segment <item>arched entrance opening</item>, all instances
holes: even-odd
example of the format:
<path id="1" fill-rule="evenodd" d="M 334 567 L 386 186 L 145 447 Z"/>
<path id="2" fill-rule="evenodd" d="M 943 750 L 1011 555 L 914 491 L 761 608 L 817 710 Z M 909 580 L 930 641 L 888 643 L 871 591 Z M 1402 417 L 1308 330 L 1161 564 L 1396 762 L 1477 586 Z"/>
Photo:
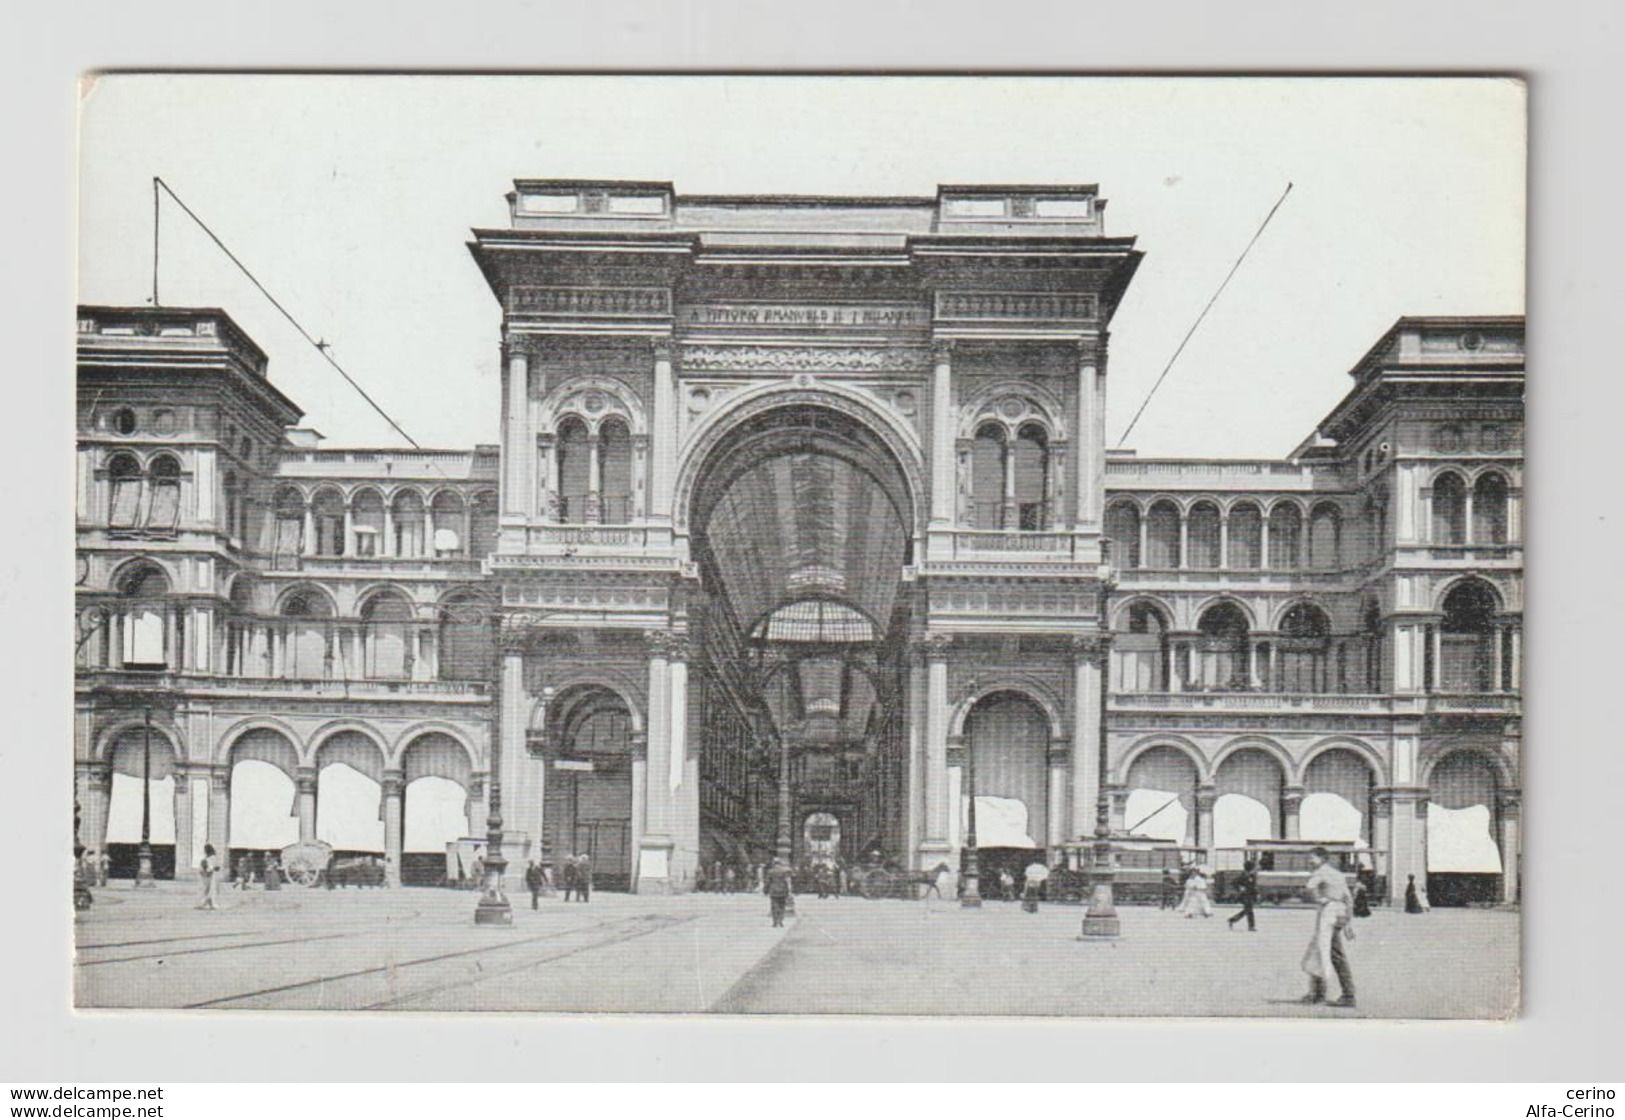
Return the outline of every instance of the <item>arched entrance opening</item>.
<path id="1" fill-rule="evenodd" d="M 339 731 L 326 738 L 317 750 L 315 761 L 317 780 L 315 830 L 316 838 L 330 844 L 340 856 L 372 855 L 382 857 L 385 851 L 385 825 L 382 809 L 383 752 L 375 741 L 359 731 Z"/>
<path id="2" fill-rule="evenodd" d="M 590 860 L 594 888 L 619 891 L 630 890 L 636 857 L 632 833 L 634 743 L 632 717 L 624 699 L 612 689 L 589 685 L 567 689 L 551 702 L 547 711 L 548 777 L 544 795 L 544 844 L 556 866 L 567 855 L 587 855 Z"/>
<path id="3" fill-rule="evenodd" d="M 1027 865 L 1044 858 L 1049 830 L 1048 767 L 1049 721 L 1043 709 L 1028 696 L 1014 691 L 998 691 L 980 698 L 965 717 L 965 764 L 957 776 L 950 767 L 950 789 L 958 788 L 959 826 L 949 840 L 962 849 L 970 826 L 970 782 L 975 781 L 975 826 L 980 876 L 994 884 L 1005 869 L 1019 882 Z M 965 866 L 965 855 L 960 851 L 960 865 Z"/>
<path id="4" fill-rule="evenodd" d="M 818 811 L 839 818 L 841 859 L 906 860 L 904 735 L 900 707 L 909 600 L 900 590 L 918 518 L 908 473 L 877 429 L 858 419 L 844 402 L 812 403 L 767 407 L 726 432 L 700 463 L 688 507 L 692 541 L 705 595 L 690 607 L 691 685 L 699 699 L 700 854 L 745 870 L 783 850 L 802 862 L 810 849 L 800 823 Z"/>
<path id="5" fill-rule="evenodd" d="M 1199 774 L 1195 762 L 1180 748 L 1165 745 L 1153 747 L 1136 756 L 1125 777 L 1126 797 L 1123 825 L 1128 834 L 1189 845 L 1195 842 L 1195 811 Z"/>
<path id="6" fill-rule="evenodd" d="M 1375 779 L 1368 761 L 1352 749 L 1334 748 L 1316 755 L 1304 770 L 1304 796 L 1299 807 L 1299 832 L 1302 839 L 1310 841 L 1339 841 L 1371 846 L 1373 834 L 1373 818 L 1371 808 Z"/>
<path id="7" fill-rule="evenodd" d="M 1281 811 L 1284 776 L 1279 760 L 1265 750 L 1249 747 L 1229 753 L 1218 766 L 1214 776 L 1214 783 L 1217 794 L 1213 810 L 1214 847 L 1243 847 L 1248 841 L 1281 838 Z"/>
<path id="8" fill-rule="evenodd" d="M 448 881 L 447 845 L 463 838 L 468 824 L 468 801 L 472 784 L 472 767 L 467 752 L 459 741 L 442 732 L 429 732 L 413 737 L 403 753 L 401 763 L 403 788 L 402 797 L 403 841 L 400 874 L 404 885 L 439 886 Z"/>
<path id="9" fill-rule="evenodd" d="M 140 725 L 123 730 L 111 745 L 108 755 L 112 770 L 108 818 L 104 845 L 110 862 L 109 877 L 134 879 L 138 864 L 138 850 L 142 838 L 143 786 L 148 787 L 148 836 L 155 878 L 174 879 L 176 868 L 176 752 L 168 736 L 155 726 L 149 732 Z"/>
<path id="10" fill-rule="evenodd" d="M 233 873 L 246 855 L 262 866 L 266 856 L 300 840 L 295 779 L 298 765 L 296 749 L 282 733 L 270 728 L 255 728 L 239 736 L 228 753 L 228 836 L 229 866 Z"/>
<path id="11" fill-rule="evenodd" d="M 1501 879 L 1504 868 L 1499 841 L 1502 831 L 1500 815 L 1501 781 L 1497 766 L 1483 754 L 1475 750 L 1459 749 L 1445 754 L 1429 773 L 1426 839 L 1428 899 L 1435 905 L 1447 906 L 1501 901 Z"/>

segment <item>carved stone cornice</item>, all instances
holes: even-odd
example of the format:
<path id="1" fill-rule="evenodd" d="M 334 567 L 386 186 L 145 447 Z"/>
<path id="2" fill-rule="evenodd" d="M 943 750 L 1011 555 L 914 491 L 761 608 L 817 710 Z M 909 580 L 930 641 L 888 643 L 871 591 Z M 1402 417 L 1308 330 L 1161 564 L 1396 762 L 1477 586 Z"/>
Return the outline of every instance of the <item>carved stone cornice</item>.
<path id="1" fill-rule="evenodd" d="M 885 346 L 786 346 L 685 344 L 681 350 L 681 363 L 685 371 L 710 370 L 737 372 L 761 371 L 790 373 L 801 372 L 914 372 L 924 370 L 928 361 L 922 349 Z"/>

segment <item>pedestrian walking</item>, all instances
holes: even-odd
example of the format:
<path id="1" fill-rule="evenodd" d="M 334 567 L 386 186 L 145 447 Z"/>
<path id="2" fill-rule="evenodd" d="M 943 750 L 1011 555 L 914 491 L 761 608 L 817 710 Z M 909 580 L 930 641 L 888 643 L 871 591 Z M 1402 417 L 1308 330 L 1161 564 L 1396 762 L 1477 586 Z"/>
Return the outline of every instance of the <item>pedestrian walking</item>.
<path id="1" fill-rule="evenodd" d="M 1002 898 L 1007 901 L 1014 900 L 1014 879 L 1008 868 L 1002 868 L 999 873 L 998 880 Z"/>
<path id="2" fill-rule="evenodd" d="M 539 910 L 539 900 L 544 885 L 544 881 L 541 868 L 537 860 L 531 859 L 525 873 L 525 882 L 530 892 L 533 910 Z"/>
<path id="3" fill-rule="evenodd" d="M 266 856 L 264 875 L 264 883 L 266 891 L 280 891 L 283 877 L 279 858 L 276 853 L 271 853 Z"/>
<path id="4" fill-rule="evenodd" d="M 1237 922 L 1245 918 L 1249 932 L 1256 932 L 1256 926 L 1254 909 L 1256 904 L 1258 882 L 1256 861 L 1247 860 L 1242 871 L 1236 881 L 1236 892 L 1241 909 L 1227 920 L 1228 927 L 1233 930 Z"/>
<path id="5" fill-rule="evenodd" d="M 205 844 L 204 853 L 199 865 L 201 884 L 201 897 L 196 909 L 213 911 L 217 909 L 216 898 L 216 882 L 220 869 L 220 864 L 212 844 Z"/>
<path id="6" fill-rule="evenodd" d="M 1171 868 L 1165 867 L 1162 874 L 1159 909 L 1177 909 L 1180 903 L 1181 895 L 1181 887 L 1178 879 Z"/>
<path id="7" fill-rule="evenodd" d="M 1405 890 L 1405 913 L 1410 914 L 1419 914 L 1424 912 L 1414 874 L 1407 876 L 1407 884 Z"/>
<path id="8" fill-rule="evenodd" d="M 1335 971 L 1342 995 L 1331 1006 L 1355 1007 L 1355 988 L 1344 942 L 1354 938 L 1351 922 L 1352 896 L 1342 872 L 1332 865 L 1326 849 L 1316 846 L 1311 852 L 1314 868 L 1306 884 L 1305 895 L 1317 907 L 1314 931 L 1300 964 L 1310 978 L 1310 990 L 1301 1002 L 1312 1004 L 1327 1003 L 1327 977 Z"/>
<path id="9" fill-rule="evenodd" d="M 1356 882 L 1353 894 L 1353 916 L 1361 918 L 1370 917 L 1372 913 L 1370 902 L 1370 896 L 1374 889 L 1374 873 L 1368 868 L 1361 868 L 1356 874 Z"/>
<path id="10" fill-rule="evenodd" d="M 1203 917 L 1212 917 L 1214 912 L 1209 894 L 1209 879 L 1203 866 L 1193 866 L 1186 881 L 1182 912 L 1186 918 L 1193 918 L 1199 915 Z"/>
<path id="11" fill-rule="evenodd" d="M 96 862 L 96 882 L 99 887 L 107 887 L 111 860 L 108 852 L 104 847 L 99 853 Z"/>
<path id="12" fill-rule="evenodd" d="M 563 890 L 563 901 L 568 902 L 572 900 L 572 895 L 577 891 L 578 883 L 578 874 L 575 857 L 567 854 L 563 857 L 561 871 Z"/>
<path id="13" fill-rule="evenodd" d="M 589 902 L 592 884 L 592 872 L 590 854 L 582 853 L 577 855 L 577 900 L 584 903 Z"/>
<path id="14" fill-rule="evenodd" d="M 792 895 L 790 867 L 781 859 L 775 859 L 765 876 L 765 890 L 770 900 L 770 911 L 773 927 L 778 928 L 783 926 L 785 914 Z"/>
<path id="15" fill-rule="evenodd" d="M 1049 874 L 1049 868 L 1040 860 L 1036 860 L 1024 869 L 1023 910 L 1029 913 L 1036 913 L 1043 888 Z"/>

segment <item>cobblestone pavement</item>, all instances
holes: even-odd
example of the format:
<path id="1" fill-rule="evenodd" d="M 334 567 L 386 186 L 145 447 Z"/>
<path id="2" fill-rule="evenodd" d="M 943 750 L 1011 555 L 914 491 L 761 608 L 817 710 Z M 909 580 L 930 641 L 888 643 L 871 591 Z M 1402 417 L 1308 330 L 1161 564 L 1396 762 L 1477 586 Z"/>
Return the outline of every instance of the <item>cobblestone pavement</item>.
<path id="1" fill-rule="evenodd" d="M 1313 911 L 1297 908 L 1260 908 L 1257 933 L 1225 924 L 1233 909 L 1219 909 L 1215 917 L 1186 919 L 1169 910 L 1121 907 L 1122 939 L 1104 943 L 1078 941 L 1083 907 L 1055 905 L 1027 915 L 1014 903 L 988 902 L 979 910 L 964 911 L 953 902 L 897 903 L 805 899 L 790 935 L 718 1005 L 717 1010 L 766 1013 L 829 1013 L 861 1010 L 902 1015 L 967 1014 L 1009 1016 L 1284 1016 L 1402 1018 L 1503 1018 L 1517 1007 L 1518 915 L 1510 911 L 1442 910 L 1415 916 L 1384 910 L 1354 922 L 1357 934 L 1349 952 L 1358 992 L 1358 1008 L 1303 1007 L 1296 1002 L 1308 986 L 1299 964 L 1313 925 Z"/>
<path id="2" fill-rule="evenodd" d="M 515 921 L 511 928 L 475 927 L 473 893 L 429 889 L 225 891 L 220 912 L 197 912 L 194 888 L 169 883 L 141 893 L 116 883 L 77 921 L 76 1002 L 86 1008 L 322 1009 L 661 1012 L 842 1013 L 1117 1016 L 1505 1017 L 1517 1006 L 1517 914 L 1503 911 L 1442 911 L 1416 917 L 1385 911 L 1359 923 L 1351 957 L 1359 989 L 1358 1009 L 1305 1008 L 1295 1003 L 1306 985 L 1298 965 L 1313 919 L 1306 909 L 1263 909 L 1256 934 L 1226 928 L 1223 916 L 1196 920 L 1138 906 L 1121 909 L 1123 938 L 1111 944 L 1078 941 L 1081 907 L 1045 906 L 1034 916 L 1001 901 L 967 912 L 952 903 L 801 898 L 788 930 L 773 930 L 760 896 L 643 897 L 598 893 L 586 906 L 547 898 L 532 912 L 527 896 L 514 895 Z"/>

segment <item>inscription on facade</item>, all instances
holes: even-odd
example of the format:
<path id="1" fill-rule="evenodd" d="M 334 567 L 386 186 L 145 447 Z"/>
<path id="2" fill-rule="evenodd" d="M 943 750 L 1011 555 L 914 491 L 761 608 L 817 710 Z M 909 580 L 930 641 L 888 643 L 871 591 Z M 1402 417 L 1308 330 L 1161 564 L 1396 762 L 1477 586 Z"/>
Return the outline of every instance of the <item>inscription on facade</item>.
<path id="1" fill-rule="evenodd" d="M 930 313 L 925 307 L 905 304 L 802 304 L 780 303 L 716 303 L 688 305 L 678 308 L 678 321 L 684 325 L 697 327 L 738 326 L 844 328 L 875 329 L 924 328 L 930 325 Z"/>

